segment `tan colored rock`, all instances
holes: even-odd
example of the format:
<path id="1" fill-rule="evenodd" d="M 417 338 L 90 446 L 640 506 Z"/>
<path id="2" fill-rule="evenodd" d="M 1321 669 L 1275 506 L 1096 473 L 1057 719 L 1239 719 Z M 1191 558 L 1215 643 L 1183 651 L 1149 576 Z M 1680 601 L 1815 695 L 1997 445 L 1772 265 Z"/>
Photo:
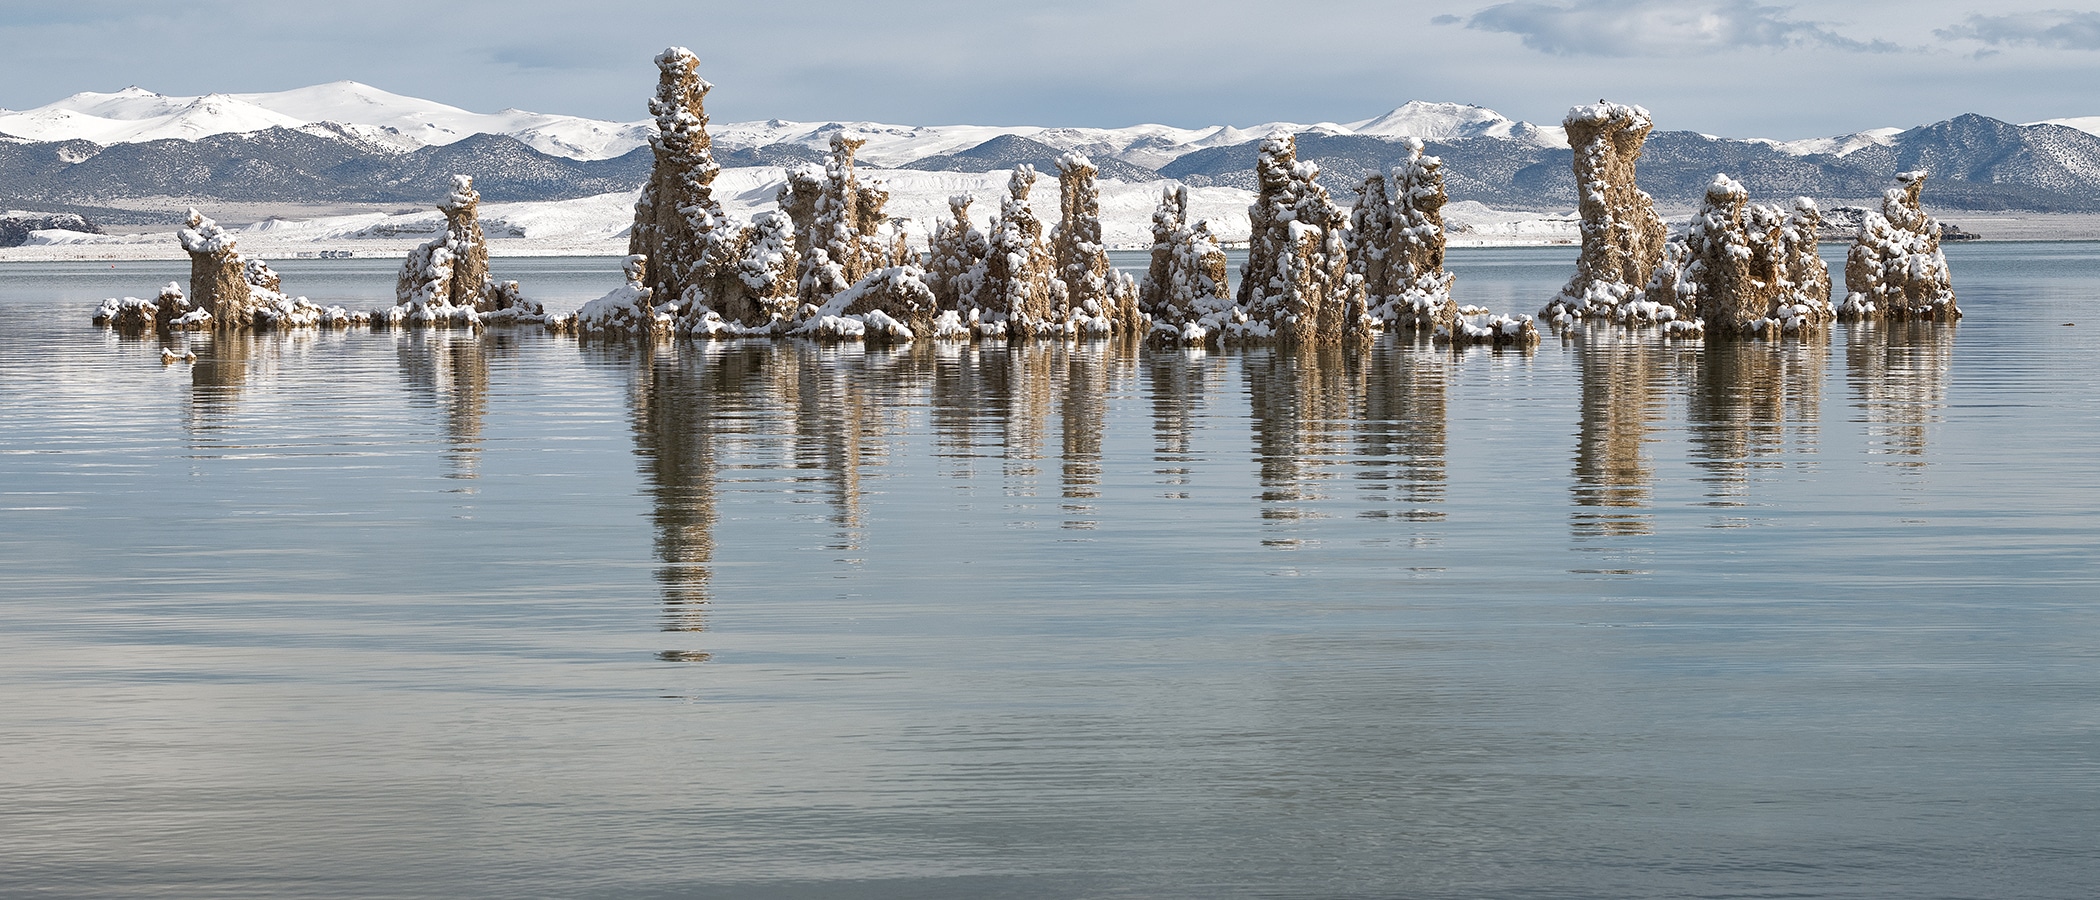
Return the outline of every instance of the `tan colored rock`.
<path id="1" fill-rule="evenodd" d="M 956 194 L 949 197 L 950 217 L 937 220 L 930 241 L 927 268 L 927 283 L 934 292 L 939 310 L 960 312 L 978 307 L 989 248 L 987 237 L 975 228 L 968 217 L 972 198 L 967 194 Z"/>
<path id="2" fill-rule="evenodd" d="M 1622 322 L 1639 321 L 1637 302 L 1662 254 L 1667 232 L 1649 196 L 1638 188 L 1634 169 L 1653 122 L 1645 108 L 1601 102 L 1597 105 L 1572 108 L 1564 122 L 1573 154 L 1583 243 L 1576 274 L 1540 314 L 1556 327 L 1586 319 Z"/>
<path id="3" fill-rule="evenodd" d="M 245 261 L 237 250 L 235 237 L 196 210 L 190 209 L 184 228 L 178 230 L 179 243 L 190 256 L 192 265 L 189 298 L 191 306 L 205 313 L 216 329 L 252 327 L 256 305 L 246 276 Z"/>
<path id="4" fill-rule="evenodd" d="M 1874 320 L 1954 322 L 1961 317 L 1951 285 L 1951 274 L 1940 246 L 1941 225 L 1922 210 L 1920 195 L 1928 174 L 1921 170 L 1898 174 L 1899 186 L 1884 193 L 1882 211 L 1865 215 L 1847 260 L 1846 275 L 1847 296 L 1838 313 L 1847 320 Z"/>
<path id="5" fill-rule="evenodd" d="M 478 217 L 479 196 L 472 186 L 472 176 L 454 175 L 451 193 L 436 207 L 446 215 L 446 226 L 442 234 L 411 250 L 397 277 L 397 304 L 408 308 L 407 321 L 414 323 L 451 322 L 474 317 L 459 315 L 460 311 L 488 312 L 522 298 L 502 293 L 489 274 L 487 245 Z"/>
<path id="6" fill-rule="evenodd" d="M 778 200 L 794 224 L 799 262 L 798 295 L 801 302 L 821 306 L 832 296 L 850 287 L 871 271 L 911 260 L 901 241 L 901 229 L 892 228 L 884 208 L 890 195 L 878 186 L 859 183 L 855 174 L 855 153 L 866 141 L 839 131 L 830 137 L 831 156 L 821 171 L 810 165 L 792 170 Z"/>
<path id="7" fill-rule="evenodd" d="M 697 76 L 697 59 L 686 49 L 673 46 L 655 58 L 660 74 L 658 89 L 649 106 L 658 130 L 651 139 L 653 170 L 637 204 L 635 222 L 630 239 L 630 254 L 647 259 L 645 282 L 658 306 L 670 305 L 669 315 L 691 319 L 728 315 L 742 326 L 763 327 L 770 321 L 760 315 L 772 304 L 754 301 L 741 270 L 757 231 L 727 214 L 713 194 L 711 185 L 721 170 L 712 157 L 703 98 L 712 86 Z"/>
<path id="8" fill-rule="evenodd" d="M 909 265 L 887 267 L 870 273 L 852 286 L 829 299 L 825 306 L 798 327 L 796 333 L 821 339 L 840 340 L 862 340 L 869 343 L 896 343 L 934 336 L 937 299 L 924 279 L 925 270 Z"/>
<path id="9" fill-rule="evenodd" d="M 1814 249 L 1820 217 L 1812 200 L 1797 197 L 1792 214 L 1775 206 L 1750 204 L 1744 186 L 1726 175 L 1717 175 L 1706 191 L 1703 204 L 1684 237 L 1670 241 L 1647 286 L 1645 303 L 1655 308 L 1628 308 L 1628 319 L 1666 322 L 1674 331 L 1710 333 L 1721 336 L 1758 335 L 1775 336 L 1831 320 L 1827 274 Z"/>
<path id="10" fill-rule="evenodd" d="M 1229 260 L 1205 222 L 1187 223 L 1188 190 L 1184 185 L 1165 189 L 1153 216 L 1152 232 L 1154 240 L 1147 274 L 1140 290 L 1139 303 L 1151 323 L 1151 340 L 1164 343 L 1201 345 L 1221 340 L 1231 331 L 1246 324 L 1246 318 L 1234 302 L 1229 291 Z"/>
<path id="11" fill-rule="evenodd" d="M 1140 312 L 1135 282 L 1112 266 L 1102 239 L 1097 169 L 1084 154 L 1068 153 L 1059 158 L 1060 224 L 1053 230 L 1052 243 L 1058 274 L 1066 289 L 1066 304 L 1075 323 L 1085 323 L 1081 331 L 1111 331 L 1127 334 L 1141 334 L 1145 326 Z"/>
<path id="12" fill-rule="evenodd" d="M 1244 266 L 1237 301 L 1251 319 L 1248 336 L 1320 343 L 1338 342 L 1347 334 L 1361 333 L 1362 281 L 1348 272 L 1347 214 L 1330 200 L 1325 188 L 1317 184 L 1318 165 L 1296 160 L 1294 137 L 1279 135 L 1262 141 L 1257 162 L 1258 196 L 1249 211 L 1252 224 L 1248 260 Z"/>
<path id="13" fill-rule="evenodd" d="M 1443 270 L 1446 236 L 1441 210 L 1447 201 L 1439 157 L 1425 155 L 1422 143 L 1416 138 L 1405 138 L 1408 156 L 1392 170 L 1390 189 L 1386 178 L 1374 175 L 1366 179 L 1351 217 L 1350 270 L 1363 278 L 1366 310 L 1372 319 L 1406 329 L 1455 334 L 1460 311 L 1450 292 L 1455 277 Z"/>
<path id="14" fill-rule="evenodd" d="M 192 330 L 209 322 L 196 323 L 184 318 L 192 311 L 178 283 L 171 282 L 163 287 L 154 299 L 144 299 L 132 297 L 106 299 L 92 315 L 92 323 L 130 333 L 152 330 Z"/>
<path id="15" fill-rule="evenodd" d="M 573 329 L 579 337 L 620 339 L 667 335 L 675 328 L 675 320 L 669 311 L 659 310 L 647 281 L 649 274 L 648 259 L 639 255 L 631 255 L 623 262 L 626 284 L 601 297 L 586 303 L 566 321 L 556 325 L 555 330 Z"/>
<path id="16" fill-rule="evenodd" d="M 1009 181 L 1009 193 L 992 225 L 979 316 L 981 322 L 995 325 L 1003 322 L 1007 335 L 1018 338 L 1046 336 L 1062 333 L 1065 314 L 1057 305 L 1061 287 L 1055 277 L 1055 261 L 1044 242 L 1042 224 L 1028 204 L 1028 196 L 1038 175 L 1032 166 L 1023 165 L 1015 169 Z"/>

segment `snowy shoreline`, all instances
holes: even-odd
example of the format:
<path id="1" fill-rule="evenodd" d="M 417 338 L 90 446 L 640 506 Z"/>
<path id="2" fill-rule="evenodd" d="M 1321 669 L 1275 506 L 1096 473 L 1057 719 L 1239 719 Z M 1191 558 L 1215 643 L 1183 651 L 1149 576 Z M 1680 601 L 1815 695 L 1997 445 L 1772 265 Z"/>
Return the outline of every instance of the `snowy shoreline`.
<path id="1" fill-rule="evenodd" d="M 636 193 L 626 192 L 561 201 L 485 204 L 483 216 L 492 257 L 625 256 Z M 366 212 L 299 219 L 268 218 L 235 231 L 246 253 L 268 259 L 321 258 L 324 253 L 397 260 L 443 228 L 444 216 L 433 208 L 414 212 Z M 1447 245 L 1453 248 L 1577 246 L 1581 242 L 1574 212 L 1500 211 L 1471 200 L 1446 205 Z M 947 215 L 946 197 L 959 192 L 979 197 L 981 207 L 996 206 L 1007 172 L 965 173 L 876 170 L 868 174 L 891 192 L 890 211 L 909 220 L 914 243 L 922 249 L 935 217 Z M 107 236 L 58 231 L 34 231 L 27 245 L 0 249 L 0 261 L 109 261 L 186 259 L 172 228 Z M 2100 241 L 2100 214 L 1935 211 L 1940 218 L 1993 241 Z M 1151 215 L 1162 189 L 1177 183 L 1165 180 L 1134 184 L 1110 180 L 1101 182 L 1104 237 L 1111 250 L 1145 250 L 1151 246 Z M 1190 188 L 1191 219 L 1207 219 L 1229 247 L 1243 245 L 1251 228 L 1246 214 L 1253 192 L 1232 188 Z M 785 177 L 778 167 L 726 169 L 715 184 L 727 210 L 742 217 L 775 208 L 774 197 Z M 1046 219 L 1056 217 L 1056 194 L 1045 191 L 1030 201 Z M 1664 217 L 1674 223 L 1687 218 L 1688 212 L 1669 210 Z"/>

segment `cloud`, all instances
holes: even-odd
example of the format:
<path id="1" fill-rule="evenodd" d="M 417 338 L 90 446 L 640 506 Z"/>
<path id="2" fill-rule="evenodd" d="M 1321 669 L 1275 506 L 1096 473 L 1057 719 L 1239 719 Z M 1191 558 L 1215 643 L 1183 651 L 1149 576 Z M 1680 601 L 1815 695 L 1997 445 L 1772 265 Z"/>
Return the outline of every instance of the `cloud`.
<path id="1" fill-rule="evenodd" d="M 2064 10 L 2044 10 L 2006 15 L 1971 15 L 1962 24 L 1934 31 L 1936 35 L 1946 40 L 1973 40 L 1996 46 L 2011 45 L 2032 45 L 2048 48 L 2082 50 L 2100 50 L 2100 13 Z"/>
<path id="2" fill-rule="evenodd" d="M 1547 53 L 1566 56 L 1674 56 L 1744 48 L 1780 48 L 1816 46 L 1853 51 L 1889 52 L 1899 48 L 1885 41 L 1864 42 L 1841 36 L 1814 22 L 1786 18 L 1787 7 L 1755 5 L 1747 0 L 1514 0 L 1485 8 L 1465 20 L 1466 28 L 1519 35 L 1526 46 Z"/>

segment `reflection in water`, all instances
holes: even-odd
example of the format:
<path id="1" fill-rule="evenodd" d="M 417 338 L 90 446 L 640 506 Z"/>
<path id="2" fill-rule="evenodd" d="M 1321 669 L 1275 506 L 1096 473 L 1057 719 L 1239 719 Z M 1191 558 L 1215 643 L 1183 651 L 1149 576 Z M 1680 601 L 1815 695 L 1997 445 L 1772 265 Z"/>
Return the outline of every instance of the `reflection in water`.
<path id="1" fill-rule="evenodd" d="M 199 333 L 189 346 L 198 355 L 191 367 L 191 388 L 186 398 L 185 425 L 193 437 L 202 440 L 206 434 L 230 427 L 239 397 L 258 368 L 272 368 L 269 349 L 264 345 L 283 341 L 283 334 L 267 332 L 260 333 L 244 330 Z"/>
<path id="2" fill-rule="evenodd" d="M 1189 464 L 1196 461 L 1192 443 L 1198 415 L 1206 393 L 1217 383 L 1224 360 L 1197 346 L 1189 349 L 1146 351 L 1142 359 L 1151 406 L 1154 441 L 1154 462 L 1160 466 L 1155 472 L 1169 489 L 1163 496 L 1172 499 L 1187 499 L 1190 495 L 1187 489 L 1192 482 Z"/>
<path id="3" fill-rule="evenodd" d="M 1781 342 L 1709 338 L 1694 367 L 1694 383 L 1688 400 L 1686 414 L 1694 464 L 1706 471 L 1708 506 L 1739 507 L 1747 505 L 1751 469 L 1779 467 L 1791 431 L 1795 453 L 1812 456 L 1817 446 L 1822 377 L 1828 364 L 1829 346 L 1827 335 L 1815 335 Z M 1730 517 L 1712 523 L 1719 528 L 1748 524 L 1745 519 Z"/>
<path id="4" fill-rule="evenodd" d="M 1442 521 L 1446 479 L 1447 403 L 1453 356 L 1427 341 L 1381 340 L 1370 354 L 1368 375 L 1364 382 L 1363 421 L 1359 438 L 1362 490 L 1376 507 L 1363 513 L 1365 517 L 1400 517 L 1422 521 Z"/>
<path id="5" fill-rule="evenodd" d="M 1096 506 L 1088 501 L 1101 496 L 1103 434 L 1106 428 L 1107 404 L 1117 370 L 1126 371 L 1135 364 L 1136 344 L 1126 341 L 1100 341 L 1051 348 L 1063 370 L 1057 406 L 1063 436 L 1061 485 L 1066 528 L 1087 529 L 1095 527 Z"/>
<path id="6" fill-rule="evenodd" d="M 656 578 L 661 589 L 665 631 L 704 631 L 715 523 L 718 465 L 716 432 L 728 415 L 705 371 L 712 356 L 693 346 L 680 348 L 644 343 L 632 349 L 636 374 L 632 390 L 633 430 L 645 488 L 651 499 L 655 531 Z"/>
<path id="7" fill-rule="evenodd" d="M 1328 497 L 1321 491 L 1339 457 L 1346 453 L 1345 444 L 1355 418 L 1356 397 L 1362 397 L 1365 371 L 1361 358 L 1337 347 L 1284 349 L 1266 348 L 1246 352 L 1243 362 L 1254 432 L 1264 520 L 1291 521 L 1320 517 L 1310 506 Z M 1297 539 L 1267 541 L 1274 546 L 1294 546 Z"/>
<path id="8" fill-rule="evenodd" d="M 903 413 L 894 397 L 925 381 L 930 358 L 927 348 L 911 345 L 900 348 L 864 348 L 859 345 L 817 345 L 797 343 L 770 358 L 771 364 L 793 368 L 768 382 L 788 392 L 793 437 L 793 465 L 798 469 L 816 472 L 797 481 L 822 483 L 835 537 L 828 549 L 844 552 L 861 550 L 865 545 L 864 468 L 884 465 L 890 451 L 884 436 L 903 427 L 893 418 Z M 744 343 L 737 345 L 742 354 L 765 354 L 768 349 L 763 344 Z"/>
<path id="9" fill-rule="evenodd" d="M 490 359 L 514 352 L 514 337 L 500 332 L 483 335 L 467 329 L 417 329 L 396 334 L 396 349 L 399 369 L 412 397 L 438 411 L 447 439 L 446 458 L 452 470 L 448 477 L 473 480 L 478 474 L 483 419 L 486 411 Z"/>
<path id="10" fill-rule="evenodd" d="M 1855 408 L 1860 410 L 1866 423 L 1870 454 L 1892 456 L 1882 463 L 1918 473 L 1926 466 L 1928 425 L 1940 421 L 1939 411 L 1946 406 L 1956 327 L 1928 322 L 1854 324 L 1846 329 L 1846 363 Z"/>
<path id="11" fill-rule="evenodd" d="M 1655 472 L 1644 451 L 1666 408 L 1670 373 L 1683 362 L 1682 355 L 1695 353 L 1644 333 L 1611 328 L 1581 329 L 1574 350 L 1579 371 L 1581 404 L 1574 467 L 1573 506 L 1570 511 L 1571 530 L 1576 541 L 1653 534 L 1652 505 Z"/>

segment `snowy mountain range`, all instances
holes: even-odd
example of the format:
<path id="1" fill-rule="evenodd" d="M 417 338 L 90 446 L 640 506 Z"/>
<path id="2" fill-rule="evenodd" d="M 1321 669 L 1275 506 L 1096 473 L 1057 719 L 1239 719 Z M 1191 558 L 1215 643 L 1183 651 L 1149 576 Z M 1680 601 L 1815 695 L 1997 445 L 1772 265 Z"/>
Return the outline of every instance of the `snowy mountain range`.
<path id="1" fill-rule="evenodd" d="M 450 173 L 470 173 L 490 201 L 547 201 L 629 190 L 647 177 L 650 121 L 612 122 L 512 110 L 485 115 L 346 81 L 281 92 L 175 97 L 134 87 L 113 93 L 81 93 L 33 110 L 0 112 L 0 204 L 162 220 L 190 202 L 424 204 L 441 193 Z M 711 124 L 717 156 L 725 167 L 784 166 L 820 159 L 832 135 L 847 130 L 868 140 L 859 157 L 867 168 L 982 173 L 1026 162 L 1048 169 L 1058 153 L 1076 150 L 1094 157 L 1105 177 L 1131 183 L 1170 177 L 1198 186 L 1251 187 L 1254 142 L 1277 131 L 1300 135 L 1301 157 L 1321 163 L 1329 189 L 1345 199 L 1363 174 L 1389 167 L 1401 152 L 1396 137 L 1419 137 L 1444 158 L 1452 196 L 1506 207 L 1558 208 L 1574 203 L 1566 140 L 1561 128 L 1517 121 L 1480 106 L 1415 101 L 1363 121 L 1182 128 L 1161 125 L 1097 128 L 768 121 Z M 1939 175 L 1928 193 L 1937 203 L 1969 208 L 2100 209 L 2100 116 L 2019 126 L 1973 115 L 1914 129 L 1882 128 L 1805 141 L 1744 140 L 1662 130 L 1651 137 L 1640 172 L 1643 187 L 1666 203 L 1691 203 L 1715 172 L 1734 174 L 1761 196 L 1801 194 L 1836 199 L 1875 197 L 1897 167 L 1928 166 Z"/>

